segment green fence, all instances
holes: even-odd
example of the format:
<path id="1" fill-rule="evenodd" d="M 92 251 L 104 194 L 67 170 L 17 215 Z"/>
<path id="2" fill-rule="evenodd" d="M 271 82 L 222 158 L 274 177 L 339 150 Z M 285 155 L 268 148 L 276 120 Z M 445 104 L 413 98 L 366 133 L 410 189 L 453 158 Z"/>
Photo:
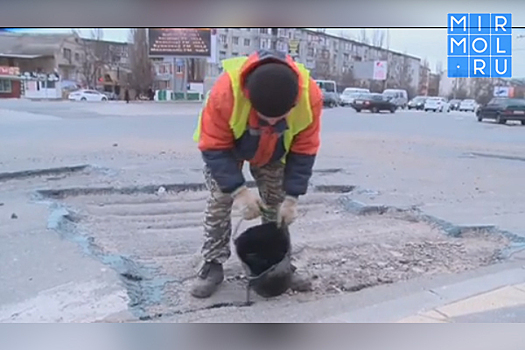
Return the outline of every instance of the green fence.
<path id="1" fill-rule="evenodd" d="M 184 93 L 182 92 L 169 92 L 169 94 L 167 90 L 158 90 L 158 101 L 166 101 L 171 100 L 180 101 L 184 100 Z M 190 91 L 188 92 L 187 93 L 187 101 L 198 101 L 203 100 L 203 95 L 198 92 Z"/>

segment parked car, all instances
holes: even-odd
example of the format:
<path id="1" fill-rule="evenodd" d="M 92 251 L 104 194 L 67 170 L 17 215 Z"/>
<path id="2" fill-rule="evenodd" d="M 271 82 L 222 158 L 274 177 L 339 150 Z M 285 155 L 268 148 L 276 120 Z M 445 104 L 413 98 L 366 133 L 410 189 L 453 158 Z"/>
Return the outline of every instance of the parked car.
<path id="1" fill-rule="evenodd" d="M 343 106 L 349 106 L 353 103 L 355 99 L 359 97 L 360 95 L 370 93 L 368 92 L 355 92 L 347 93 L 343 92 L 343 93 L 341 96 L 340 105 Z"/>
<path id="2" fill-rule="evenodd" d="M 476 104 L 475 100 L 471 99 L 466 99 L 461 102 L 458 109 L 460 111 L 470 111 L 474 112 L 476 109 Z"/>
<path id="3" fill-rule="evenodd" d="M 407 105 L 409 110 L 415 109 L 418 110 L 422 110 L 424 109 L 424 105 L 427 98 L 426 96 L 417 96 L 407 103 L 409 104 Z"/>
<path id="4" fill-rule="evenodd" d="M 324 106 L 331 107 L 337 107 L 340 103 L 340 97 L 337 91 L 337 86 L 335 81 L 322 80 L 316 80 L 317 84 L 323 92 L 323 98 Z"/>
<path id="5" fill-rule="evenodd" d="M 406 90 L 396 89 L 385 89 L 382 94 L 390 99 L 391 102 L 395 104 L 398 108 L 406 108 L 408 103 L 408 95 Z"/>
<path id="6" fill-rule="evenodd" d="M 68 99 L 71 101 L 107 101 L 108 97 L 102 93 L 98 91 L 94 90 L 88 90 L 82 89 L 84 90 L 78 90 L 73 92 L 68 95 Z"/>
<path id="7" fill-rule="evenodd" d="M 449 102 L 450 108 L 450 110 L 459 110 L 460 103 L 463 102 L 459 99 L 453 99 Z"/>
<path id="8" fill-rule="evenodd" d="M 378 113 L 381 111 L 390 111 L 391 113 L 395 113 L 397 106 L 389 100 L 390 99 L 381 94 L 375 93 L 370 93 L 368 94 L 361 94 L 353 101 L 351 105 L 357 112 L 361 112 L 363 110 L 368 110 L 374 113 Z"/>
<path id="9" fill-rule="evenodd" d="M 356 88 L 350 87 L 344 89 L 340 97 L 340 105 L 343 106 L 347 106 L 351 104 L 358 95 L 365 93 L 370 93 L 369 89 L 361 88 Z"/>
<path id="10" fill-rule="evenodd" d="M 430 97 L 426 99 L 424 107 L 424 111 L 445 112 L 449 112 L 450 110 L 449 105 L 446 99 L 442 97 Z"/>
<path id="11" fill-rule="evenodd" d="M 520 121 L 522 125 L 525 125 L 525 99 L 509 98 L 494 98 L 485 106 L 481 106 L 477 109 L 476 113 L 478 121 L 481 122 L 485 119 L 493 119 L 500 124 L 506 124 L 507 121 L 512 120 Z"/>

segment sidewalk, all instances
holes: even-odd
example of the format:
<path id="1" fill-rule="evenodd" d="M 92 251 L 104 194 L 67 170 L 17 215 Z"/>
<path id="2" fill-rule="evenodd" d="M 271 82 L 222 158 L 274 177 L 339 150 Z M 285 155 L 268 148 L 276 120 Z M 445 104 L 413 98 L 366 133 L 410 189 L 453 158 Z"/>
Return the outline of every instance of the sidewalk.
<path id="1" fill-rule="evenodd" d="M 502 287 L 493 291 L 470 297 L 460 301 L 452 303 L 407 317 L 400 320 L 396 323 L 473 323 L 477 322 L 484 323 L 520 323 L 525 322 L 525 283 Z"/>

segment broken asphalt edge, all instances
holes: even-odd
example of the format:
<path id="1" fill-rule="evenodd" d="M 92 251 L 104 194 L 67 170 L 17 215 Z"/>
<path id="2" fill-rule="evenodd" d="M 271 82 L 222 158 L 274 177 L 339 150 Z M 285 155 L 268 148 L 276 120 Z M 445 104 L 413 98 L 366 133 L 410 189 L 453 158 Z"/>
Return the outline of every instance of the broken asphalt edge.
<path id="1" fill-rule="evenodd" d="M 97 245 L 94 240 L 87 232 L 83 232 L 78 223 L 81 219 L 74 210 L 58 202 L 46 200 L 40 196 L 36 196 L 32 199 L 38 203 L 48 205 L 50 212 L 48 217 L 47 228 L 56 232 L 62 238 L 77 244 L 85 255 L 94 258 L 115 271 L 118 275 L 125 289 L 129 299 L 128 304 L 129 311 L 134 317 L 141 318 L 147 316 L 145 307 L 160 303 L 162 299 L 164 284 L 170 281 L 156 275 L 157 269 L 153 266 L 148 266 L 138 263 L 133 256 L 129 256 L 109 253 Z"/>
<path id="2" fill-rule="evenodd" d="M 404 208 L 386 205 L 368 205 L 350 198 L 348 195 L 341 195 L 338 200 L 339 204 L 347 211 L 355 215 L 400 215 L 401 219 L 414 222 L 423 222 L 436 227 L 447 235 L 452 237 L 459 238 L 465 233 L 474 231 L 499 235 L 509 239 L 510 245 L 498 253 L 498 258 L 504 260 L 508 259 L 515 253 L 525 249 L 525 237 L 509 231 L 500 229 L 495 225 L 457 225 L 432 215 L 426 214 L 416 206 L 412 206 Z"/>
<path id="3" fill-rule="evenodd" d="M 33 201 L 49 204 L 51 211 L 48 221 L 48 228 L 55 230 L 63 237 L 77 243 L 86 254 L 96 258 L 113 269 L 118 273 L 126 288 L 130 299 L 129 304 L 130 310 L 135 317 L 145 320 L 150 319 L 152 315 L 147 315 L 144 310 L 145 306 L 161 302 L 163 285 L 169 282 L 181 282 L 155 277 L 155 268 L 151 266 L 142 266 L 134 261 L 133 257 L 105 253 L 101 248 L 97 246 L 89 236 L 79 230 L 73 208 L 68 208 L 56 201 L 71 196 L 110 194 L 129 194 L 140 193 L 155 194 L 162 186 L 167 192 L 200 191 L 207 189 L 204 183 L 177 183 L 122 187 L 85 187 L 58 189 L 45 189 L 36 191 L 33 195 Z M 312 186 L 313 192 L 336 193 L 341 194 L 338 201 L 345 211 L 358 215 L 401 215 L 400 219 L 419 222 L 425 222 L 435 226 L 448 235 L 459 238 L 463 233 L 475 230 L 506 236 L 512 244 L 500 252 L 500 259 L 505 260 L 511 257 L 513 253 L 525 249 L 525 237 L 499 229 L 495 225 L 467 226 L 459 226 L 425 213 L 415 206 L 404 208 L 385 205 L 370 205 L 351 199 L 349 194 L 359 187 L 351 185 L 319 185 Z M 0 173 L 0 180 L 7 180 L 31 177 L 81 172 L 93 167 L 89 165 L 75 166 L 7 173 Z M 251 181 L 246 184 L 250 187 L 255 187 L 255 183 Z"/>
<path id="4" fill-rule="evenodd" d="M 0 181 L 16 180 L 20 179 L 24 179 L 34 177 L 56 175 L 68 174 L 72 173 L 81 172 L 89 168 L 91 166 L 86 164 L 81 164 L 83 165 L 69 166 L 52 168 L 36 169 L 12 172 L 6 172 L 0 173 Z"/>

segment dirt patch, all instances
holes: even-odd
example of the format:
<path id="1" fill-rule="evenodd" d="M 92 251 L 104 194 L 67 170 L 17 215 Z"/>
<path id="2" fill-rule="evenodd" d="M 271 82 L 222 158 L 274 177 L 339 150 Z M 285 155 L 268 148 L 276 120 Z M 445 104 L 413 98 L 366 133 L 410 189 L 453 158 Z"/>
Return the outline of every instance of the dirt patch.
<path id="1" fill-rule="evenodd" d="M 412 217 L 406 220 L 400 215 L 389 215 L 389 211 L 368 215 L 354 215 L 344 210 L 339 204 L 340 193 L 326 193 L 318 191 L 301 198 L 300 217 L 291 229 L 294 262 L 301 271 L 305 271 L 314 278 L 314 291 L 301 298 L 320 299 L 328 294 L 350 292 L 381 284 L 392 283 L 420 276 L 465 271 L 498 262 L 500 250 L 508 246 L 509 240 L 500 234 L 469 231 L 455 239 L 427 222 L 418 222 Z M 165 192 L 155 194 L 139 192 L 132 195 L 122 194 L 77 195 L 61 201 L 74 213 L 68 215 L 71 234 L 84 236 L 96 250 L 99 258 L 121 256 L 134 262 L 136 267 L 133 271 L 119 270 L 132 295 L 140 295 L 140 300 L 132 306 L 138 317 L 147 318 L 153 315 L 172 315 L 228 305 L 239 305 L 246 297 L 244 274 L 237 257 L 233 255 L 226 265 L 226 280 L 219 292 L 208 300 L 195 300 L 187 293 L 200 263 L 199 253 L 203 239 L 202 219 L 207 193 L 199 191 Z M 285 295 L 266 302 L 274 302 L 295 296 Z M 257 222 L 244 222 L 240 232 Z M 240 217 L 235 210 L 232 217 L 234 225 Z"/>

